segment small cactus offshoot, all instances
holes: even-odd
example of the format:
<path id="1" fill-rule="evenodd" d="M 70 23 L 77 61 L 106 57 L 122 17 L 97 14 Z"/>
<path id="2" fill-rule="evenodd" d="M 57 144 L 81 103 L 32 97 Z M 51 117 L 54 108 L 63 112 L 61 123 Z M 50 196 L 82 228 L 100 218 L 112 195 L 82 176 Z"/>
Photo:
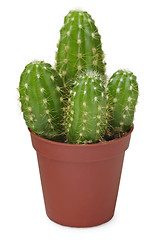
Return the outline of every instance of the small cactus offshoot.
<path id="1" fill-rule="evenodd" d="M 49 138 L 50 139 L 60 134 L 61 132 L 61 126 L 63 111 L 62 112 L 63 104 L 63 98 L 61 94 L 62 82 L 61 78 L 58 75 L 54 69 L 52 69 L 51 65 L 42 61 L 35 61 L 28 64 L 21 75 L 19 87 L 20 99 L 22 112 L 27 125 L 33 132 L 45 138 Z"/>
<path id="2" fill-rule="evenodd" d="M 105 93 L 104 81 L 104 77 L 95 72 L 87 72 L 77 77 L 76 81 L 74 82 L 74 86 L 71 91 L 71 95 L 69 99 L 68 98 L 68 103 L 66 115 L 66 124 L 65 124 L 67 135 L 68 142 L 73 143 L 92 143 L 99 141 L 103 136 L 105 132 L 107 124 L 106 98 Z"/>
<path id="3" fill-rule="evenodd" d="M 133 122 L 134 117 L 135 107 L 137 103 L 138 93 L 138 85 L 136 80 L 136 76 L 131 72 L 123 70 L 117 70 L 119 71 L 115 72 L 109 80 L 107 87 L 107 92 L 109 96 L 110 113 L 111 117 L 110 120 L 111 130 L 114 131 L 120 131 L 125 133 L 126 131 L 130 130 L 131 127 Z"/>
<path id="4" fill-rule="evenodd" d="M 93 19 L 91 17 L 87 12 L 79 11 L 70 11 L 66 17 L 65 15 L 64 24 L 60 31 L 60 38 L 58 46 L 58 51 L 56 57 L 56 69 L 64 79 L 66 84 L 69 85 L 76 75 L 81 73 L 83 71 L 87 70 L 91 70 L 96 71 L 102 74 L 106 73 L 105 72 L 105 67 L 106 63 L 103 61 L 104 55 L 102 50 L 101 37 L 98 32 L 98 30 Z"/>

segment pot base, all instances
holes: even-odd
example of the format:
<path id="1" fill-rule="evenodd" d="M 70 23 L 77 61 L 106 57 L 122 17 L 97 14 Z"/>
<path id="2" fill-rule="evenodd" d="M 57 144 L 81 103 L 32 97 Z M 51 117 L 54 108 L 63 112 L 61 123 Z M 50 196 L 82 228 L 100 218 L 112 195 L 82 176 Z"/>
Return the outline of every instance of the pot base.
<path id="1" fill-rule="evenodd" d="M 103 220 L 96 223 L 97 222 L 92 223 L 92 221 L 89 225 L 89 223 L 87 224 L 83 224 L 85 225 L 79 224 L 79 225 L 77 224 L 65 222 L 62 222 L 56 219 L 52 216 L 49 216 L 47 212 L 46 211 L 47 216 L 49 219 L 57 224 L 61 225 L 62 226 L 77 228 L 82 228 L 95 227 L 106 223 L 110 221 L 114 217 L 114 213 L 111 217 L 107 218 L 104 218 Z"/>

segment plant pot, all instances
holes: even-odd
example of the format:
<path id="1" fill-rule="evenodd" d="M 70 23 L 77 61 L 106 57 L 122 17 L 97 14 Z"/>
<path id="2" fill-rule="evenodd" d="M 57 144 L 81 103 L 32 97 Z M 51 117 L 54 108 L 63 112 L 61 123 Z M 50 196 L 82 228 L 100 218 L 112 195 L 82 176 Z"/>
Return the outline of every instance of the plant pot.
<path id="1" fill-rule="evenodd" d="M 41 138 L 30 131 L 33 146 L 37 152 L 38 161 L 42 186 L 47 216 L 55 222 L 65 226 L 78 227 L 90 227 L 105 223 L 113 217 L 116 203 L 122 168 L 125 150 L 128 148 L 130 140 L 131 133 L 133 129 L 131 129 L 129 133 L 118 139 L 103 143 L 89 144 L 87 145 L 71 144 L 55 142 Z"/>

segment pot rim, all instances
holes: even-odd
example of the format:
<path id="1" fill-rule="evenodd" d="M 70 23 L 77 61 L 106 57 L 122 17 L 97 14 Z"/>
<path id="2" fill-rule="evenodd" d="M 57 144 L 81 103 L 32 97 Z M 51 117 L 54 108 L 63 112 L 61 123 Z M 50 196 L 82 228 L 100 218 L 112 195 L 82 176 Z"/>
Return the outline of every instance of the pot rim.
<path id="1" fill-rule="evenodd" d="M 81 148 L 79 147 L 85 148 L 94 147 L 102 145 L 112 144 L 119 141 L 124 140 L 126 137 L 127 139 L 127 136 L 131 134 L 134 128 L 133 124 L 129 132 L 123 136 L 119 138 L 111 140 L 104 142 L 97 143 L 85 144 L 75 144 L 67 143 L 57 142 L 43 138 L 38 135 L 34 133 L 28 128 L 28 129 L 31 134 L 32 135 L 37 139 L 46 143 L 52 144 L 60 146 L 74 147 L 78 147 Z"/>

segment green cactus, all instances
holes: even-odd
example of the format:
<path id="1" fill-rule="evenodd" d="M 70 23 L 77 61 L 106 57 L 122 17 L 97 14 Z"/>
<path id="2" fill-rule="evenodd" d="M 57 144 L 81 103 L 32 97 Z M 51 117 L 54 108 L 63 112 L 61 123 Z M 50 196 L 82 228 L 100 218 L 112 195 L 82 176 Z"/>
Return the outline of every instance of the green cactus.
<path id="1" fill-rule="evenodd" d="M 65 15 L 64 24 L 60 31 L 60 40 L 58 46 L 58 51 L 56 57 L 56 69 L 63 78 L 66 85 L 70 84 L 74 78 L 76 74 L 80 74 L 83 71 L 87 70 L 91 70 L 96 71 L 102 74 L 106 73 L 105 72 L 105 67 L 106 63 L 103 61 L 104 55 L 102 49 L 101 39 L 94 21 L 91 17 L 87 12 L 79 11 L 70 11 L 66 17 Z"/>
<path id="2" fill-rule="evenodd" d="M 131 128 L 133 122 L 136 103 L 137 103 L 138 93 L 138 85 L 136 81 L 136 76 L 131 72 L 123 70 L 119 70 L 113 74 L 108 83 L 107 88 L 109 102 L 111 113 L 110 111 L 111 117 L 110 124 L 113 131 L 117 131 L 125 133 L 126 132 Z"/>
<path id="3" fill-rule="evenodd" d="M 95 72 L 87 72 L 77 77 L 76 81 L 74 82 L 74 86 L 70 92 L 71 96 L 68 100 L 68 103 L 66 115 L 66 122 L 65 126 L 67 135 L 68 142 L 73 143 L 92 143 L 99 141 L 104 135 L 107 124 L 108 118 L 107 120 L 106 102 L 106 98 L 104 82 L 104 77 L 99 74 Z"/>
<path id="4" fill-rule="evenodd" d="M 55 136 L 59 135 L 61 132 L 61 126 L 63 111 L 62 113 L 63 103 L 63 98 L 61 94 L 62 81 L 54 69 L 52 69 L 51 65 L 42 61 L 35 61 L 28 64 L 25 68 L 21 75 L 20 81 L 19 88 L 21 107 L 22 112 L 27 125 L 33 132 L 45 138 L 51 139 Z"/>

